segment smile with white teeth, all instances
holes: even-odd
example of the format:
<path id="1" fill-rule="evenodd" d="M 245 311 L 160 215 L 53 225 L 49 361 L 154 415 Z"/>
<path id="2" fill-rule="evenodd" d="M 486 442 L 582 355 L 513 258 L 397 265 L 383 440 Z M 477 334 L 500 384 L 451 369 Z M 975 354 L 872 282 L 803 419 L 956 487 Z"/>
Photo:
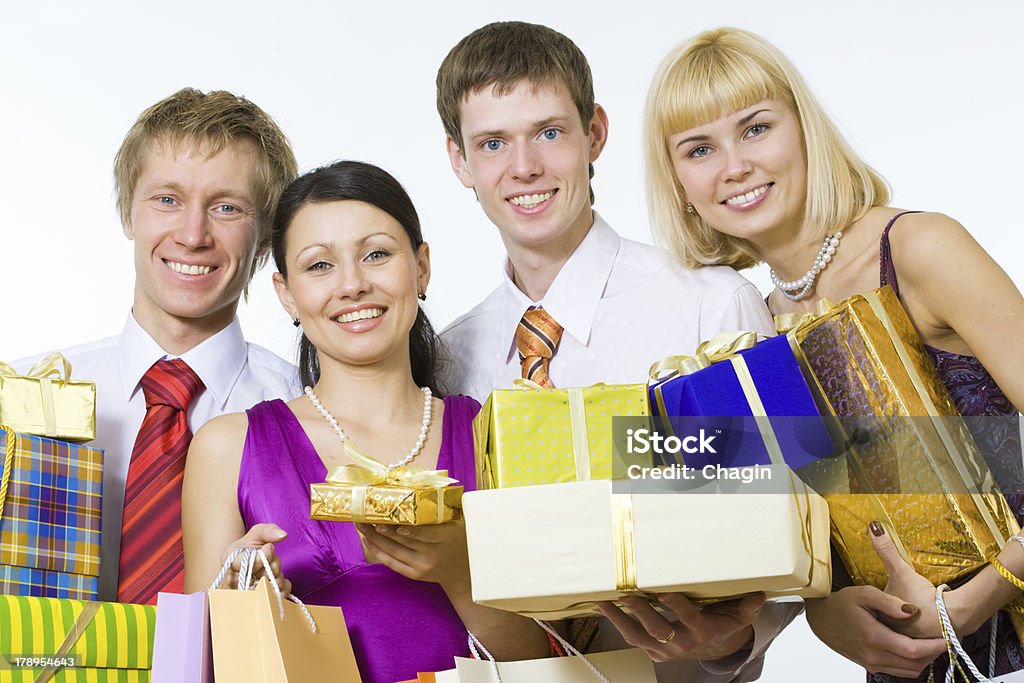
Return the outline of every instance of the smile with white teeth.
<path id="1" fill-rule="evenodd" d="M 524 195 L 521 195 L 513 197 L 508 200 L 512 204 L 526 208 L 532 208 L 541 203 L 553 197 L 554 191 L 549 191 L 544 193 Z"/>
<path id="2" fill-rule="evenodd" d="M 211 266 L 190 265 L 167 260 L 164 261 L 175 273 L 190 275 L 204 275 L 209 273 L 215 268 Z"/>
<path id="3" fill-rule="evenodd" d="M 729 198 L 723 203 L 730 205 L 746 204 L 752 201 L 766 192 L 771 184 L 767 184 L 754 189 L 744 194 Z"/>
<path id="4" fill-rule="evenodd" d="M 337 316 L 334 320 L 339 323 L 348 323 L 368 319 L 376 318 L 384 314 L 384 309 L 380 308 L 366 308 L 360 310 L 344 314 Z"/>

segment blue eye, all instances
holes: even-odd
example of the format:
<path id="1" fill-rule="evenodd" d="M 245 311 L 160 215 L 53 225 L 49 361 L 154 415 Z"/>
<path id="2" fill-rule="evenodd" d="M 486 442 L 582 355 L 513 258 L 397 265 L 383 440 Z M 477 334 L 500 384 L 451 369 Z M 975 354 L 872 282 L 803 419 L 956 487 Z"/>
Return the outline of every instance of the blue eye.
<path id="1" fill-rule="evenodd" d="M 161 196 L 157 198 L 157 202 L 163 205 L 170 206 L 176 204 L 175 200 L 171 197 L 167 196 Z"/>
<path id="2" fill-rule="evenodd" d="M 495 151 L 499 150 L 501 146 L 501 141 L 494 139 L 489 139 L 483 143 L 483 147 L 489 151 Z"/>
<path id="3" fill-rule="evenodd" d="M 239 208 L 229 204 L 221 204 L 216 207 L 217 212 L 224 213 L 236 213 L 240 211 Z"/>
<path id="4" fill-rule="evenodd" d="M 560 131 L 553 128 L 549 128 L 544 130 L 541 134 L 545 140 L 553 140 L 557 139 L 560 135 Z"/>
<path id="5" fill-rule="evenodd" d="M 759 136 L 765 133 L 769 129 L 768 125 L 761 123 L 756 123 L 748 128 L 745 133 L 746 138 Z"/>
<path id="6" fill-rule="evenodd" d="M 699 145 L 692 149 L 687 155 L 688 157 L 693 158 L 701 158 L 707 156 L 711 152 L 711 148 L 707 145 Z"/>

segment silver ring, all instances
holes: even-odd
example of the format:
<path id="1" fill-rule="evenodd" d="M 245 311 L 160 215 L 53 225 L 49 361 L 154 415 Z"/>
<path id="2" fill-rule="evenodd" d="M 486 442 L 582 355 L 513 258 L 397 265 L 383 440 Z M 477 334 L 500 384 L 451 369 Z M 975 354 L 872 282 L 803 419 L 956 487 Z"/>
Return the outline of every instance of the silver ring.
<path id="1" fill-rule="evenodd" d="M 662 644 L 666 644 L 671 641 L 675 637 L 676 633 L 675 629 L 673 628 L 669 635 L 665 638 L 660 638 L 654 637 L 658 642 Z"/>

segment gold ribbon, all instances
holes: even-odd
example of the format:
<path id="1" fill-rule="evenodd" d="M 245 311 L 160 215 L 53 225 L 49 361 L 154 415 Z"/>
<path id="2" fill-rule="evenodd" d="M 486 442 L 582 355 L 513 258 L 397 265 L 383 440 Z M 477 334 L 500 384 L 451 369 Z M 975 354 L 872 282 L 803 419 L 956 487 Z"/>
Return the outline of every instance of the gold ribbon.
<path id="1" fill-rule="evenodd" d="M 9 427 L 5 425 L 0 425 L 0 431 L 6 431 L 6 439 L 4 459 L 2 475 L 0 475 L 0 518 L 2 518 L 7 493 L 12 470 L 14 457 L 17 446 L 17 442 L 20 437 Z"/>
<path id="2" fill-rule="evenodd" d="M 71 364 L 60 352 L 53 352 L 40 359 L 25 375 L 21 375 L 10 365 L 0 362 L 0 375 L 13 377 L 22 376 L 39 380 L 43 411 L 45 430 L 45 436 L 54 437 L 58 436 L 53 395 L 54 391 L 51 383 L 54 379 L 62 383 L 71 379 Z"/>
<path id="3" fill-rule="evenodd" d="M 67 655 L 82 636 L 100 609 L 102 603 L 96 602 L 85 602 L 82 611 L 67 633 L 62 643 L 52 658 L 59 660 Z M 47 667 L 34 679 L 34 683 L 48 683 L 62 667 Z"/>
<path id="4" fill-rule="evenodd" d="M 638 592 L 636 568 L 634 518 L 631 494 L 613 494 L 611 496 L 612 524 L 616 579 L 616 590 L 623 592 Z"/>
<path id="5" fill-rule="evenodd" d="M 570 426 L 573 442 L 573 452 L 575 471 L 577 481 L 587 481 L 591 480 L 590 453 L 583 388 L 568 388 L 567 392 L 570 416 Z M 544 390 L 548 389 L 531 380 L 519 378 L 514 381 L 513 385 L 516 389 L 529 390 Z M 603 386 L 602 382 L 590 386 L 595 387 Z"/>
<path id="6" fill-rule="evenodd" d="M 831 300 L 825 298 L 820 300 L 816 303 L 815 310 L 810 312 L 794 312 L 777 315 L 774 319 L 776 330 L 779 334 L 785 334 L 815 320 L 819 317 L 826 315 L 836 306 Z"/>
<path id="7" fill-rule="evenodd" d="M 667 357 L 653 364 L 648 371 L 651 380 L 667 379 L 681 375 L 688 375 L 728 358 L 734 354 L 753 347 L 757 344 L 758 333 L 751 331 L 721 332 L 711 339 L 703 342 L 698 346 L 694 355 L 690 356 L 683 355 Z M 671 373 L 663 377 L 660 374 L 666 371 Z"/>

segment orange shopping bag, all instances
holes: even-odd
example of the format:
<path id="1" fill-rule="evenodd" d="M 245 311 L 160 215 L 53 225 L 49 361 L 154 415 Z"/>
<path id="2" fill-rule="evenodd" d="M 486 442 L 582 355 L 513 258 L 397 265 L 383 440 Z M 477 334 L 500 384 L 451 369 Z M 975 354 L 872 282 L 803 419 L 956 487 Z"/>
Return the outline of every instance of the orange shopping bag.
<path id="1" fill-rule="evenodd" d="M 276 584 L 263 577 L 252 590 L 251 582 L 240 577 L 239 584 L 251 589 L 229 590 L 211 589 L 209 593 L 215 679 L 227 683 L 242 681 L 246 683 L 305 683 L 309 681 L 336 681 L 340 683 L 360 683 L 360 677 L 341 609 L 337 607 L 306 606 L 301 603 L 282 600 Z"/>

